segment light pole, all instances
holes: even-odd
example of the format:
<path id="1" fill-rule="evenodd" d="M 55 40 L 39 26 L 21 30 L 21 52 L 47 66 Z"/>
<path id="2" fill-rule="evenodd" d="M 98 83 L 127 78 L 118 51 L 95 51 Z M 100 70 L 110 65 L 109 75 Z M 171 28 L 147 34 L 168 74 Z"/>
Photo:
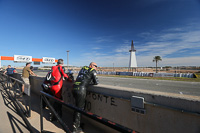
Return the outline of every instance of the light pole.
<path id="1" fill-rule="evenodd" d="M 114 62 L 113 64 L 113 73 L 114 71 Z"/>
<path id="2" fill-rule="evenodd" d="M 67 51 L 67 70 L 69 66 L 69 52 L 71 51 L 67 50 L 66 53 Z"/>

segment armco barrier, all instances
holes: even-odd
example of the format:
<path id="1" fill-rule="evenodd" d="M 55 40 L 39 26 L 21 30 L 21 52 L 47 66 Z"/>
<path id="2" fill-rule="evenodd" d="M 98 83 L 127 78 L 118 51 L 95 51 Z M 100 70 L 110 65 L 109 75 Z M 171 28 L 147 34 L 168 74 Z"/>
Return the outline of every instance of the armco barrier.
<path id="1" fill-rule="evenodd" d="M 121 75 L 134 76 L 138 76 L 153 77 L 183 77 L 190 78 L 194 78 L 194 74 L 192 73 L 157 73 L 141 72 L 108 72 L 98 71 L 97 74 L 102 75 L 100 74 L 107 75 Z"/>
<path id="2" fill-rule="evenodd" d="M 137 89 L 104 85 L 100 85 L 94 86 L 90 86 L 88 90 L 87 95 L 86 110 L 127 127 L 143 133 L 174 133 L 183 132 L 196 133 L 200 132 L 200 97 L 177 94 L 158 92 L 141 90 Z M 132 96 L 135 96 L 144 98 L 144 109 L 145 113 L 135 112 L 131 106 L 131 100 L 130 100 Z M 63 92 L 64 102 L 69 103 L 74 103 L 73 97 L 71 93 L 71 84 L 64 81 L 64 85 Z M 31 77 L 31 90 L 39 95 L 40 91 L 41 91 L 40 86 L 44 78 L 40 77 Z M 91 122 L 98 127 L 102 127 L 97 123 Z M 90 123 L 90 120 L 86 121 Z M 73 112 L 70 113 L 73 115 Z M 104 126 L 103 128 L 106 130 Z"/>

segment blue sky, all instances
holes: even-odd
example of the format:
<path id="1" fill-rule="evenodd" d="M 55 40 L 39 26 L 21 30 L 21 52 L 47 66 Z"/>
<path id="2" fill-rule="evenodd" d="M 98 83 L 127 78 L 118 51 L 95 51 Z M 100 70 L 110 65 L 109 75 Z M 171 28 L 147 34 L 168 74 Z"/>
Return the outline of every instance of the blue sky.
<path id="1" fill-rule="evenodd" d="M 70 50 L 69 55 L 69 65 L 82 66 L 87 65 L 92 61 L 96 62 L 99 66 L 114 66 L 128 67 L 130 53 L 128 52 L 130 48 L 131 42 L 133 40 L 136 50 L 137 63 L 139 67 L 156 66 L 152 61 L 154 56 L 161 56 L 162 60 L 158 66 L 200 66 L 200 0 L 113 0 L 28 0 L 0 0 L 0 56 L 27 55 L 37 58 L 48 57 L 63 58 L 67 64 L 67 54 L 66 50 Z M 9 65 L 21 66 L 25 63 L 14 63 L 11 61 L 2 61 L 2 65 Z"/>

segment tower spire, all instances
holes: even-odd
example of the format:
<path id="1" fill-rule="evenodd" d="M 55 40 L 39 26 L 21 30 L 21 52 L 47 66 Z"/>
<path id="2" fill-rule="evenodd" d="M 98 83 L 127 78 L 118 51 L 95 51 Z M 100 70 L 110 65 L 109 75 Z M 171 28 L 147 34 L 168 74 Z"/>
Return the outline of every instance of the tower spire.
<path id="1" fill-rule="evenodd" d="M 130 52 L 134 51 L 135 53 L 136 49 L 135 51 L 133 41 L 132 39 L 131 49 L 128 51 Z"/>
<path id="2" fill-rule="evenodd" d="M 136 51 L 134 47 L 133 41 L 132 39 L 131 48 L 129 51 L 130 53 L 129 68 L 130 69 L 138 67 L 137 66 L 136 56 L 135 53 Z"/>

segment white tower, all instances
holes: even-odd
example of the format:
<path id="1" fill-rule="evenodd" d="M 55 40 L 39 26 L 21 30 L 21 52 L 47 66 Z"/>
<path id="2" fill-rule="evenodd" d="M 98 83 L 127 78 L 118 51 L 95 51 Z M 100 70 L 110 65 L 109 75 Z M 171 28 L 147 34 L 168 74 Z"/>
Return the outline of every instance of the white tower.
<path id="1" fill-rule="evenodd" d="M 134 67 L 136 70 L 137 65 L 136 56 L 135 54 L 136 50 L 135 51 L 133 41 L 132 39 L 131 49 L 129 50 L 130 54 L 129 68 L 129 70 L 133 69 Z"/>

